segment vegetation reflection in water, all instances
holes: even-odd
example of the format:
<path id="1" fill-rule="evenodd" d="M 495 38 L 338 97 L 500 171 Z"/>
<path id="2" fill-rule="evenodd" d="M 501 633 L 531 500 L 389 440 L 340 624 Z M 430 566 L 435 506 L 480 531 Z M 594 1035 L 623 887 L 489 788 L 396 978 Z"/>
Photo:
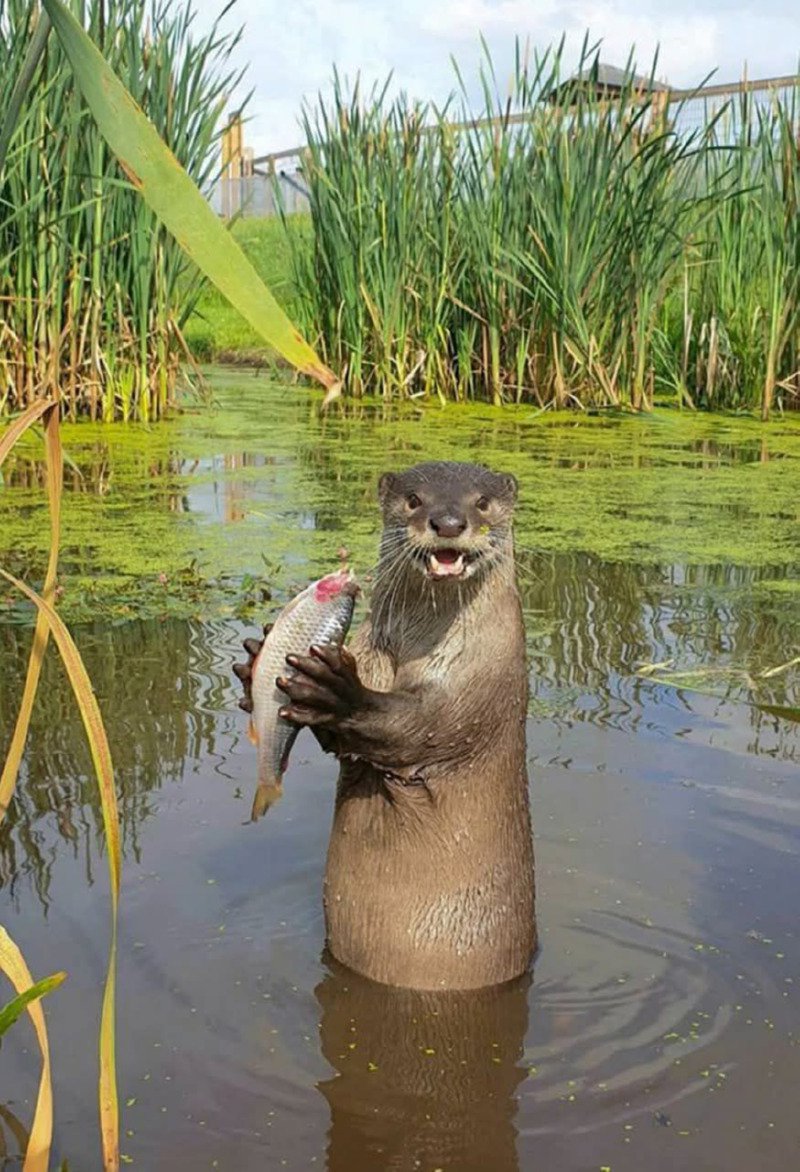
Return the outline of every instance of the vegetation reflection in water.
<path id="1" fill-rule="evenodd" d="M 671 661 L 702 669 L 692 688 L 740 703 L 730 737 L 740 748 L 788 761 L 800 761 L 800 731 L 797 724 L 800 678 L 797 668 L 747 684 L 736 671 L 708 673 L 709 665 L 747 664 L 751 676 L 785 661 L 788 648 L 800 648 L 800 605 L 776 604 L 768 591 L 760 600 L 755 586 L 780 580 L 740 566 L 736 574 L 687 573 L 685 568 L 605 562 L 591 555 L 558 553 L 523 560 L 523 599 L 528 616 L 532 714 L 566 728 L 582 722 L 634 732 L 642 728 L 668 733 L 682 707 L 690 712 L 691 696 L 639 671 L 642 665 Z M 192 762 L 220 753 L 218 740 L 244 730 L 245 718 L 233 706 L 220 729 L 220 715 L 231 703 L 230 663 L 237 652 L 237 626 L 174 619 L 135 621 L 112 627 L 100 622 L 78 629 L 78 641 L 102 708 L 120 787 L 120 816 L 125 856 L 140 859 L 139 825 L 156 810 L 152 792 L 184 777 Z M 19 886 L 32 887 L 45 907 L 49 904 L 54 832 L 84 863 L 87 881 L 93 883 L 102 823 L 89 757 L 56 661 L 46 661 L 24 772 L 0 842 L 0 883 L 14 900 Z M 0 733 L 22 685 L 28 632 L 13 625 L 0 625 Z"/>
<path id="2" fill-rule="evenodd" d="M 231 621 L 101 624 L 81 630 L 81 649 L 97 689 L 116 763 L 127 877 L 120 954 L 120 1072 L 126 1152 L 155 1172 L 213 1154 L 220 1168 L 278 1167 L 291 1155 L 326 1155 L 328 1172 L 410 1168 L 421 1154 L 458 1168 L 513 1172 L 573 1125 L 583 1156 L 616 1151 L 602 1127 L 642 1127 L 644 1144 L 674 1143 L 697 1097 L 765 1061 L 778 1061 L 790 1040 L 794 989 L 781 983 L 797 968 L 790 890 L 800 836 L 796 786 L 797 726 L 736 704 L 676 693 L 625 672 L 624 663 L 693 619 L 664 605 L 635 613 L 648 579 L 626 578 L 628 567 L 556 554 L 533 602 L 543 631 L 533 662 L 534 708 L 530 734 L 543 941 L 533 980 L 462 998 L 384 989 L 318 959 L 322 943 L 319 900 L 335 770 L 305 741 L 299 744 L 283 803 L 256 827 L 240 825 L 247 819 L 255 765 L 228 669 L 244 627 Z M 0 838 L 0 905 L 31 955 L 52 950 L 62 957 L 77 993 L 50 1021 L 56 1052 L 73 1056 L 55 1069 L 61 1118 L 56 1151 L 78 1166 L 91 1147 L 91 1072 L 82 1071 L 80 1032 L 88 1030 L 85 989 L 100 978 L 102 959 L 86 934 L 87 908 L 103 898 L 101 823 L 79 730 L 62 709 L 58 663 L 49 659 L 25 773 Z M 4 627 L 0 656 L 8 688 L 18 686 L 24 630 Z M 719 1106 L 728 1127 L 755 1118 L 787 1120 L 770 1101 Z M 25 1056 L 15 1056 L 12 1037 L 3 1070 L 20 1073 L 9 1112 L 24 1096 Z M 547 1146 L 546 1167 L 591 1167 Z M 704 1126 L 713 1137 L 715 1103 L 701 1099 Z M 755 632 L 732 606 L 729 632 Z M 662 1140 L 653 1113 L 674 1121 L 675 1133 Z M 316 1084 L 330 1123 L 306 1096 Z M 641 1166 L 660 1168 L 644 1151 Z"/>
<path id="3" fill-rule="evenodd" d="M 190 414 L 159 429 L 106 425 L 65 427 L 65 445 L 76 461 L 65 469 L 61 611 L 67 618 L 92 620 L 78 638 L 104 706 L 118 766 L 125 776 L 127 844 L 135 850 L 136 811 L 147 812 L 146 794 L 158 778 L 177 777 L 214 728 L 208 707 L 193 696 L 190 659 L 202 643 L 202 628 L 172 620 L 233 614 L 255 623 L 297 586 L 334 565 L 343 544 L 368 580 L 380 527 L 374 489 L 380 470 L 428 458 L 476 459 L 515 472 L 521 483 L 517 536 L 519 570 L 532 660 L 532 710 L 570 720 L 595 707 L 605 718 L 635 721 L 633 697 L 663 687 L 662 671 L 649 678 L 649 664 L 673 666 L 684 684 L 757 704 L 747 717 L 755 741 L 772 718 L 758 707 L 798 717 L 798 666 L 770 675 L 800 649 L 800 419 L 765 426 L 736 418 L 556 416 L 463 407 L 413 410 L 361 405 L 321 419 L 307 391 L 265 384 L 261 378 L 217 373 L 215 413 Z M 73 726 L 59 709 L 64 692 L 50 683 L 41 696 L 43 714 L 27 755 L 30 776 L 46 779 L 42 793 L 23 786 L 14 815 L 32 824 L 41 814 L 54 813 L 68 838 L 76 835 L 72 810 L 83 819 L 92 786 L 73 788 L 64 763 L 75 760 L 73 779 L 85 775 L 79 728 L 54 784 L 45 765 Z M 0 552 L 34 579 L 45 558 L 43 470 L 35 448 L 8 461 L 0 503 Z M 12 712 L 20 684 L 15 667 L 26 638 L 0 624 L 5 673 L 0 674 L 0 713 Z M 35 864 L 36 839 L 27 834 L 26 863 L 7 857 L 13 840 L 2 843 L 5 882 L 32 867 L 41 896 L 46 899 L 46 869 Z M 104 621 L 144 616 L 144 625 L 124 623 L 116 636 Z M 220 705 L 228 664 L 222 664 L 212 710 Z M 778 741 L 791 754 L 795 745 L 781 722 Z M 8 596 L 5 617 L 26 613 Z M 135 676 L 121 669 L 135 662 Z"/>
<path id="4" fill-rule="evenodd" d="M 736 1068 L 785 1061 L 793 942 L 787 941 L 789 869 L 798 847 L 792 772 L 800 755 L 799 725 L 765 709 L 798 707 L 797 668 L 749 684 L 741 675 L 705 680 L 714 697 L 685 693 L 637 671 L 649 664 L 747 669 L 751 677 L 787 661 L 800 642 L 796 491 L 800 430 L 790 421 L 764 428 L 736 420 L 561 418 L 427 411 L 422 421 L 375 408 L 320 420 L 307 393 L 224 376 L 216 415 L 187 417 L 157 431 L 78 427 L 66 439 L 77 464 L 66 471 L 64 607 L 95 618 L 75 631 L 97 692 L 115 761 L 129 877 L 121 946 L 120 1061 L 127 1145 L 140 1166 L 155 1170 L 201 1155 L 239 1169 L 326 1150 L 329 1170 L 362 1172 L 436 1153 L 462 1167 L 520 1167 L 616 1165 L 631 1126 L 642 1166 L 662 1168 L 653 1152 L 703 1162 L 707 1148 L 673 1148 L 702 1108 L 705 1129 L 721 1143 L 716 1101 L 697 1090 L 731 1087 L 723 1121 L 750 1120 L 763 1105 L 738 1106 Z M 277 602 L 349 547 L 361 573 L 374 561 L 378 521 L 373 489 L 379 470 L 431 456 L 481 459 L 516 472 L 521 481 L 520 573 L 530 635 L 532 698 L 531 752 L 544 946 L 532 988 L 517 986 L 459 1003 L 391 993 L 319 964 L 321 875 L 332 794 L 332 769 L 301 742 L 282 807 L 256 828 L 245 828 L 254 763 L 229 668 L 241 636 Z M 47 911 L 47 948 L 64 960 L 77 1000 L 51 1020 L 55 1053 L 75 1053 L 74 1070 L 55 1070 L 62 1113 L 56 1153 L 80 1162 L 91 1094 L 80 1059 L 80 990 L 97 981 L 99 965 L 80 928 L 102 853 L 101 822 L 79 726 L 67 710 L 58 662 L 48 656 L 25 771 L 0 839 L 0 899 L 30 954 L 42 948 L 40 907 Z M 33 449 L 12 467 L 0 498 L 2 543 L 35 572 L 44 559 L 35 538 L 40 495 Z M 29 632 L 0 623 L 0 739 L 19 690 Z M 577 1124 L 582 1162 L 543 1142 Z M 196 555 L 200 569 L 188 592 L 175 577 Z M 12 1120 L 23 1090 L 0 1111 L 13 1153 Z M 120 589 L 141 621 L 121 622 Z M 316 1085 L 326 1101 L 324 1120 L 307 1093 Z M 763 1111 L 785 1124 L 772 1090 Z"/>

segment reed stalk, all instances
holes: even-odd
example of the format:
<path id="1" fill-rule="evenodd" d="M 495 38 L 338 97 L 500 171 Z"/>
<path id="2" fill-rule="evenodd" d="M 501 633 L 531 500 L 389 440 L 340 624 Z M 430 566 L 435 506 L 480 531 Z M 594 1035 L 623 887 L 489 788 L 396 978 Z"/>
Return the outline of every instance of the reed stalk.
<path id="1" fill-rule="evenodd" d="M 303 325 L 332 364 L 345 369 L 345 389 L 352 394 L 536 404 L 540 407 L 603 406 L 650 410 L 657 394 L 698 406 L 760 409 L 766 418 L 777 395 L 784 404 L 800 399 L 800 289 L 798 108 L 791 90 L 765 104 L 747 96 L 693 119 L 703 94 L 671 103 L 654 87 L 655 59 L 643 85 L 629 60 L 621 92 L 613 99 L 591 87 L 564 88 L 563 45 L 532 57 L 519 47 L 509 92 L 501 93 L 487 52 L 479 77 L 480 104 L 473 109 L 467 97 L 473 91 L 456 68 L 457 92 L 442 110 L 414 104 L 383 86 L 366 93 L 335 78 L 331 99 L 306 109 L 304 176 L 310 192 L 311 237 L 290 236 Z M 597 53 L 586 43 L 578 69 L 591 70 Z"/>
<path id="2" fill-rule="evenodd" d="M 199 289 L 197 275 L 184 253 L 121 171 L 74 84 L 73 72 L 54 33 L 33 71 L 0 178 L 0 407 L 21 410 L 41 395 L 61 398 L 65 415 L 148 420 L 161 417 L 173 403 L 183 356 L 177 330 L 193 308 Z M 230 64 L 230 52 L 237 39 L 214 28 L 202 37 L 194 32 L 192 7 L 169 0 L 133 0 L 124 6 L 101 0 L 70 0 L 69 8 L 83 19 L 90 36 L 197 185 L 206 189 L 218 168 L 216 143 L 225 97 L 238 79 Z M 0 100 L 4 111 L 31 44 L 34 10 L 27 0 L 0 0 Z"/>

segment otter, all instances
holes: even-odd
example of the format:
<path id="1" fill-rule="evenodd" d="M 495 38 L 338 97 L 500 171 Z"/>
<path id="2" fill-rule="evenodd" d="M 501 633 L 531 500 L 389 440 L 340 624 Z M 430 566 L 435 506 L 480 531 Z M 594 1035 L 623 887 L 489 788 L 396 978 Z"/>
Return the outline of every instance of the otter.
<path id="1" fill-rule="evenodd" d="M 515 477 L 466 463 L 430 462 L 380 477 L 378 493 L 384 524 L 370 612 L 347 650 L 320 647 L 286 659 L 294 674 L 276 681 L 288 699 L 280 714 L 313 730 L 323 748 L 339 757 L 340 769 L 324 884 L 324 904 L 328 949 L 339 962 L 376 982 L 415 989 L 475 989 L 511 980 L 529 969 L 536 946 L 533 843 L 529 805 L 525 733 L 528 688 L 523 621 L 515 574 L 512 520 L 518 490 Z M 249 707 L 249 673 L 260 643 L 246 639 L 249 663 L 234 668 L 246 687 L 242 707 Z"/>
<path id="2" fill-rule="evenodd" d="M 382 985 L 360 977 L 326 956 L 324 974 L 314 993 L 321 1009 L 319 1047 L 332 1072 L 316 1084 L 330 1107 L 325 1172 L 406 1172 L 439 1168 L 462 1172 L 519 1172 L 515 1119 L 522 1082 L 529 1077 L 524 1052 L 529 1023 L 530 973 L 498 986 L 470 991 L 416 990 Z"/>

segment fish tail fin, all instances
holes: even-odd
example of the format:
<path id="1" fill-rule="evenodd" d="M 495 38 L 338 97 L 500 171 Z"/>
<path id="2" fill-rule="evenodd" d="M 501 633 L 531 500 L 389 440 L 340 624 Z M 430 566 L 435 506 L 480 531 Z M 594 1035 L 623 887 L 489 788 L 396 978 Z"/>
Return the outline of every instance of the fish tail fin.
<path id="1" fill-rule="evenodd" d="M 254 796 L 249 822 L 257 822 L 283 795 L 282 778 L 273 776 L 260 777 Z"/>

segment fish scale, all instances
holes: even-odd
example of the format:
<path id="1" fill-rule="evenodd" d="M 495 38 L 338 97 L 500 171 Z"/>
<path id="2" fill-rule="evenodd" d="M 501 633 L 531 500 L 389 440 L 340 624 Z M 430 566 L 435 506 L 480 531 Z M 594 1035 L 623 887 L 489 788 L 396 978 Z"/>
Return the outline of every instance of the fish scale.
<path id="1" fill-rule="evenodd" d="M 287 696 L 275 686 L 276 677 L 294 675 L 286 663 L 287 654 L 307 655 L 312 645 L 342 645 L 351 624 L 358 586 L 350 571 L 342 570 L 315 581 L 287 604 L 276 619 L 259 652 L 252 669 L 252 702 L 251 737 L 257 745 L 258 763 L 258 785 L 252 815 L 254 821 L 281 796 L 282 780 L 292 747 L 299 731 L 299 726 L 281 717 L 278 712 L 289 702 Z"/>

